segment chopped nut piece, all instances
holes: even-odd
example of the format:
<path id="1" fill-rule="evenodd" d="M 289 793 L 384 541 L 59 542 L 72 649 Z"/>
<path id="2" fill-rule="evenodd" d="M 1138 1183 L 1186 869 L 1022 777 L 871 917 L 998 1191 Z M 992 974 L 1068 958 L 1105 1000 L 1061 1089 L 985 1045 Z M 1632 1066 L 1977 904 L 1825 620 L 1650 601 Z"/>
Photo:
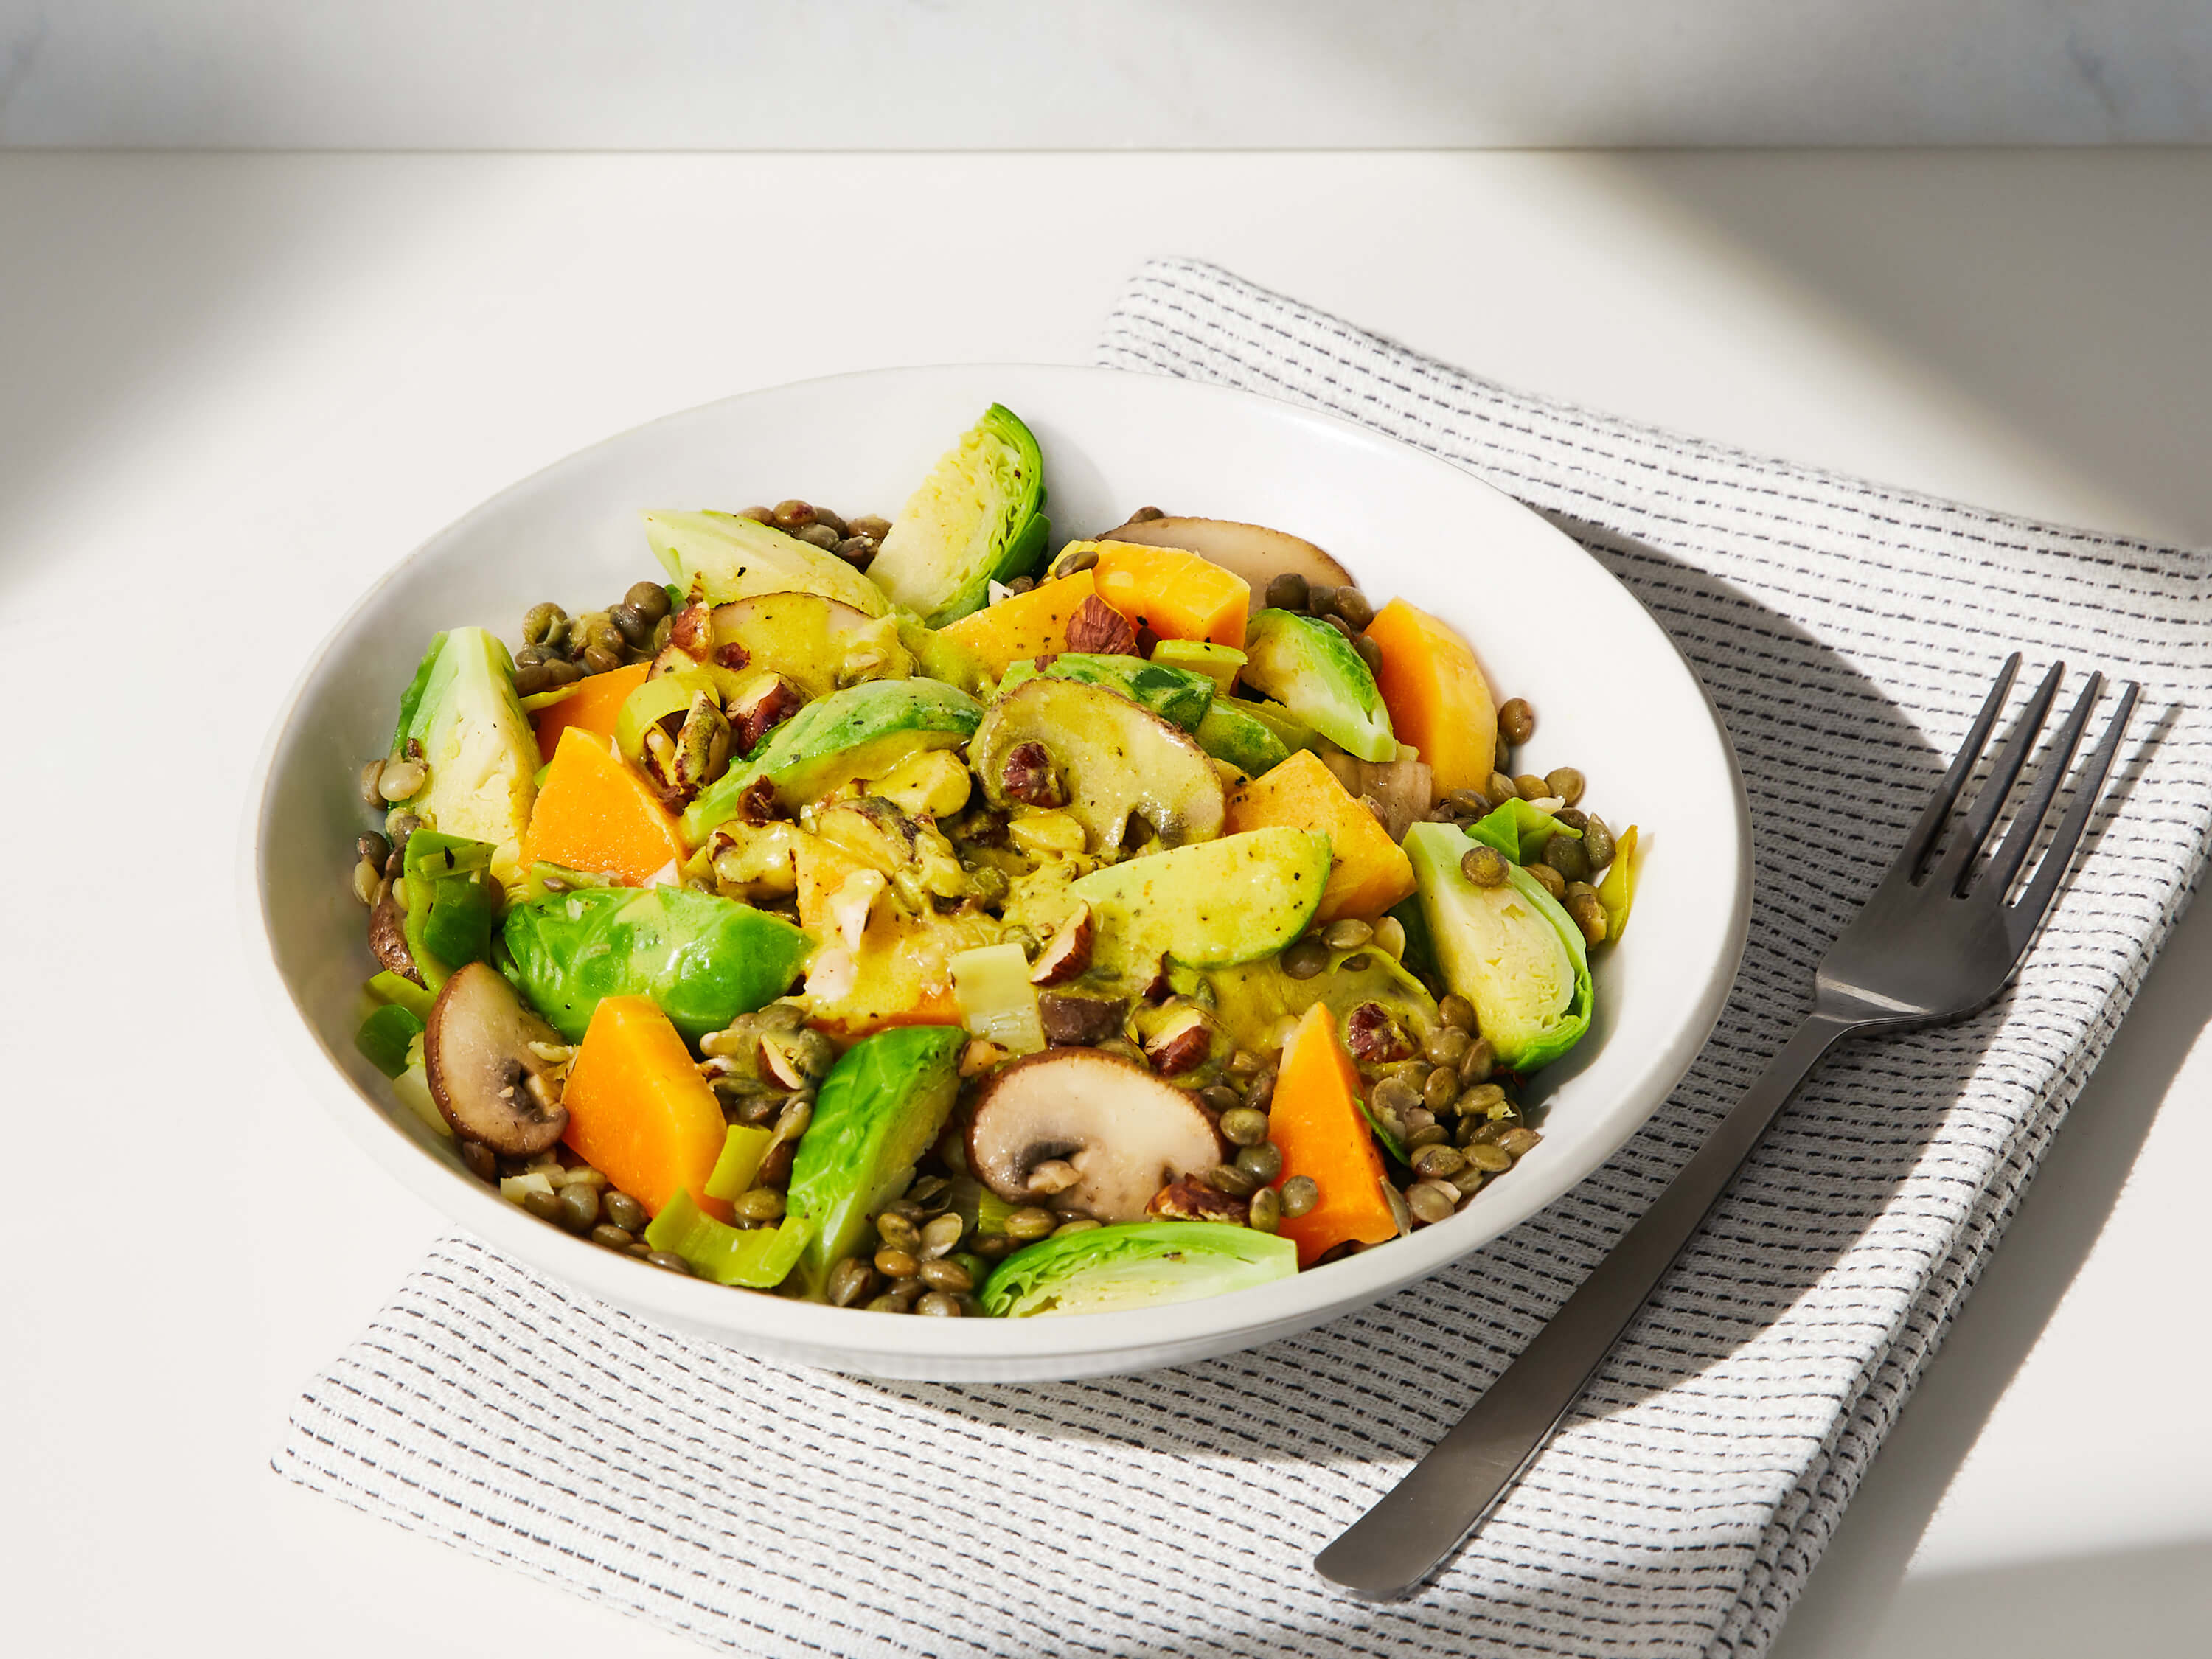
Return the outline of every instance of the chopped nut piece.
<path id="1" fill-rule="evenodd" d="M 1146 1054 L 1156 1071 L 1168 1077 L 1185 1073 L 1201 1064 L 1212 1051 L 1212 1030 L 1203 1013 L 1196 1008 L 1187 1008 L 1172 1014 L 1146 1045 Z"/>
<path id="2" fill-rule="evenodd" d="M 1008 753 L 1002 771 L 1002 789 L 1006 798 L 1035 806 L 1051 807 L 1060 805 L 1066 799 L 1043 744 L 1035 742 L 1019 744 Z"/>
<path id="3" fill-rule="evenodd" d="M 1138 630 L 1123 614 L 1095 595 L 1086 598 L 1070 619 L 1066 631 L 1070 652 L 1105 654 L 1134 654 L 1138 646 Z"/>
<path id="4" fill-rule="evenodd" d="M 775 821 L 778 816 L 775 787 L 769 779 L 764 776 L 756 780 L 742 792 L 736 804 L 736 817 L 745 824 L 757 827 Z"/>
<path id="5" fill-rule="evenodd" d="M 1372 1064 L 1386 1064 L 1407 1059 L 1414 1053 L 1413 1044 L 1388 1011 L 1379 1004 L 1370 1001 L 1352 1008 L 1346 1022 L 1346 1046 L 1358 1060 Z"/>
<path id="6" fill-rule="evenodd" d="M 1089 968 L 1092 957 L 1095 928 L 1089 904 L 1083 904 L 1061 924 L 1033 966 L 1029 976 L 1033 984 L 1042 987 L 1056 986 L 1074 980 Z"/>
<path id="7" fill-rule="evenodd" d="M 738 752 L 750 755 L 767 732 L 797 712 L 805 700 L 791 684 L 779 678 L 768 684 L 747 706 L 729 710 Z"/>
<path id="8" fill-rule="evenodd" d="M 1214 1222 L 1243 1225 L 1249 1222 L 1249 1201 L 1219 1191 L 1194 1179 L 1180 1179 L 1162 1188 L 1146 1206 L 1146 1215 L 1156 1219 Z"/>
<path id="9" fill-rule="evenodd" d="M 1012 1051 L 986 1039 L 975 1038 L 970 1040 L 963 1051 L 958 1068 L 961 1077 L 971 1078 L 981 1074 L 1001 1061 L 1012 1057 Z"/>
<path id="10" fill-rule="evenodd" d="M 713 648 L 713 631 L 710 606 L 702 602 L 686 605 L 672 620 L 670 638 L 671 646 L 696 658 L 702 658 Z"/>

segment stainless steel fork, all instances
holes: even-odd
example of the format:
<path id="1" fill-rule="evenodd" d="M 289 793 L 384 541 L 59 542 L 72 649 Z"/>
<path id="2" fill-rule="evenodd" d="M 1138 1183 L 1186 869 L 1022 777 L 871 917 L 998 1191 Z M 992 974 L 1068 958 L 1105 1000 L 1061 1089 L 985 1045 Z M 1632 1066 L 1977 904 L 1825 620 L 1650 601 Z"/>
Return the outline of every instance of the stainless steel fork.
<path id="1" fill-rule="evenodd" d="M 1322 1576 L 1362 1596 L 1392 1597 L 1413 1589 L 1492 1511 L 1552 1437 L 1594 1372 L 1698 1229 L 1787 1098 L 1830 1047 L 1844 1036 L 1907 1029 L 1962 1017 L 1988 1006 L 2008 983 L 2064 877 L 2112 764 L 2138 692 L 2128 683 L 2033 877 L 2016 900 L 2007 899 L 2057 797 L 2104 683 L 2095 673 L 2043 759 L 2033 790 L 1984 864 L 1979 857 L 2048 715 L 2064 669 L 2054 664 L 2028 702 L 1955 836 L 1945 846 L 1942 834 L 1989 740 L 2020 667 L 2018 653 L 2008 659 L 1970 732 L 1884 879 L 1819 967 L 1814 1010 L 1686 1168 L 1471 1409 L 1398 1485 L 1316 1559 Z"/>

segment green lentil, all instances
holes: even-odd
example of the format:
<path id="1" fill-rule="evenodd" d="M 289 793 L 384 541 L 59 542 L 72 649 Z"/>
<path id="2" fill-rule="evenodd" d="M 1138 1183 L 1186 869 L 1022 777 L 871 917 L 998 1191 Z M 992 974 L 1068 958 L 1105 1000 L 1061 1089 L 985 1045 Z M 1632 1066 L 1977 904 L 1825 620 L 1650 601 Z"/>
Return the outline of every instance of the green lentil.
<path id="1" fill-rule="evenodd" d="M 1240 1148 L 1235 1158 L 1235 1165 L 1262 1184 L 1273 1182 L 1282 1173 L 1283 1157 L 1279 1149 L 1271 1141 L 1262 1141 L 1258 1144 Z"/>
<path id="2" fill-rule="evenodd" d="M 1219 1121 L 1220 1133 L 1236 1147 L 1250 1147 L 1266 1140 L 1268 1128 L 1268 1118 L 1266 1113 L 1240 1105 L 1232 1110 L 1224 1113 Z"/>

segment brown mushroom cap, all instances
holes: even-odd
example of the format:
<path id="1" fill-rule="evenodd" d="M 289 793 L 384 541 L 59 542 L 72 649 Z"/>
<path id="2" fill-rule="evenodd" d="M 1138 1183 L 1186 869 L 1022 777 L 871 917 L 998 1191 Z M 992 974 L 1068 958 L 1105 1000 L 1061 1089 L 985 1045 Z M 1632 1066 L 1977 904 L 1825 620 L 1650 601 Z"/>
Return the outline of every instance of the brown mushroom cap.
<path id="1" fill-rule="evenodd" d="M 1000 1069 L 983 1087 L 972 1109 L 967 1139 L 969 1169 L 997 1194 L 1012 1203 L 1036 1203 L 1048 1196 L 1031 1187 L 1031 1173 L 1041 1164 L 1060 1159 L 1072 1165 L 1080 1179 L 1049 1198 L 1052 1208 L 1114 1223 L 1141 1221 L 1154 1194 L 1177 1177 L 1212 1168 L 1226 1152 L 1210 1117 L 1193 1096 L 1130 1061 L 1092 1049 L 1062 1048 L 1029 1056 Z"/>
<path id="2" fill-rule="evenodd" d="M 550 1149 L 564 1131 L 569 1115 L 558 1100 L 552 1065 L 532 1052 L 532 1042 L 558 1046 L 562 1041 L 550 1025 L 526 1008 L 507 981 L 486 963 L 474 963 L 456 970 L 440 992 L 426 1024 L 423 1051 L 431 1092 L 441 1114 L 462 1140 L 479 1142 L 506 1156 L 531 1156 Z"/>
<path id="3" fill-rule="evenodd" d="M 1249 610 L 1255 612 L 1266 605 L 1265 593 L 1272 577 L 1286 572 L 1301 574 L 1315 586 L 1352 586 L 1354 580 L 1340 563 L 1315 544 L 1280 531 L 1239 522 L 1200 518 L 1170 516 L 1132 521 L 1104 533 L 1098 539 L 1178 549 L 1194 553 L 1246 580 L 1250 591 Z"/>

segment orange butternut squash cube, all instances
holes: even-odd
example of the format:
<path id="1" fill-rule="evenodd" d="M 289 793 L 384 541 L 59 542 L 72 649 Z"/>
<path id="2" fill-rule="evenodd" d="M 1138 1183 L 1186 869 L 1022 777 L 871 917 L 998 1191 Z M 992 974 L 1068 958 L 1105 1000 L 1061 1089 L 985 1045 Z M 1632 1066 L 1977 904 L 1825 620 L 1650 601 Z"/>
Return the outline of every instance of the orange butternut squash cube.
<path id="1" fill-rule="evenodd" d="M 1042 583 L 1026 593 L 1013 595 L 956 621 L 938 631 L 982 658 L 994 678 L 1002 676 L 1012 663 L 1067 650 L 1066 627 L 1078 609 L 1097 592 L 1093 573 L 1087 570 Z"/>
<path id="2" fill-rule="evenodd" d="M 1413 893 L 1416 884 L 1409 858 L 1363 804 L 1348 792 L 1315 752 L 1301 750 L 1236 792 L 1228 801 L 1223 832 L 1225 836 L 1275 825 L 1322 832 L 1329 837 L 1332 864 L 1315 919 L 1324 922 L 1342 916 L 1372 917 Z"/>
<path id="3" fill-rule="evenodd" d="M 674 817 L 667 812 L 645 781 L 617 754 L 612 740 L 573 727 L 564 732 L 537 797 L 520 856 L 525 866 L 538 860 L 586 872 L 608 875 L 629 885 L 641 885 L 672 860 L 679 864 L 689 855 Z"/>
<path id="4" fill-rule="evenodd" d="M 1270 1111 L 1269 1136 L 1284 1157 L 1280 1183 L 1300 1175 L 1312 1179 L 1320 1191 L 1316 1204 L 1302 1217 L 1283 1217 L 1278 1231 L 1296 1243 L 1301 1267 L 1308 1267 L 1328 1249 L 1348 1240 L 1370 1244 L 1397 1237 L 1397 1225 L 1383 1191 L 1384 1165 L 1359 1104 L 1362 1079 L 1337 1030 L 1334 1017 L 1324 1002 L 1309 1007 L 1283 1051 Z"/>
<path id="5" fill-rule="evenodd" d="M 1381 650 L 1382 664 L 1375 677 L 1398 738 L 1414 746 L 1431 770 L 1437 794 L 1461 788 L 1486 792 L 1496 760 L 1497 717 L 1491 688 L 1469 645 L 1449 624 L 1395 598 L 1376 613 L 1365 632 Z"/>
<path id="6" fill-rule="evenodd" d="M 562 1098 L 570 1115 L 563 1139 L 574 1152 L 655 1215 L 680 1190 L 689 1190 L 702 1209 L 726 1220 L 731 1217 L 727 1204 L 705 1196 L 705 1184 L 726 1142 L 726 1122 L 720 1105 L 672 1024 L 648 998 L 617 995 L 599 1002 L 570 1068 Z"/>
<path id="7" fill-rule="evenodd" d="M 1243 646 L 1251 590 L 1244 579 L 1189 551 L 1114 542 L 1077 544 L 1096 549 L 1098 559 L 1094 569 L 1098 595 L 1108 604 L 1161 639 L 1206 641 L 1237 648 Z"/>
<path id="8" fill-rule="evenodd" d="M 566 696 L 538 710 L 532 718 L 541 756 L 554 755 L 562 732 L 573 727 L 605 738 L 613 738 L 620 709 L 631 691 L 646 680 L 651 665 L 640 662 L 579 680 Z"/>

